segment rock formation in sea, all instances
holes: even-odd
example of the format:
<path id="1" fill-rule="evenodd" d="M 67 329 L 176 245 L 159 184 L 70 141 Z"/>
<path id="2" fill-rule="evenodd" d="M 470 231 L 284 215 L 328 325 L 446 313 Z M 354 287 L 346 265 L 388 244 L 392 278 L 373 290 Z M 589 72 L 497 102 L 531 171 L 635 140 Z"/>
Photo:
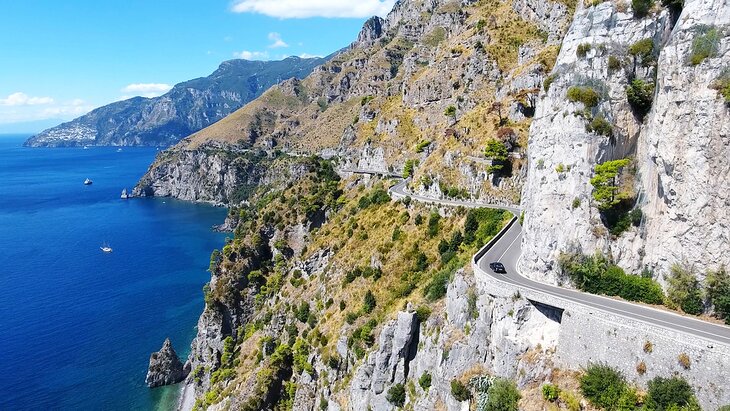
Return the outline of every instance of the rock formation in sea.
<path id="1" fill-rule="evenodd" d="M 183 364 L 172 346 L 170 339 L 168 337 L 164 342 L 162 348 L 157 352 L 151 354 L 150 358 L 148 371 L 145 382 L 149 387 L 156 387 L 174 384 L 178 383 L 185 379 L 190 370 Z"/>

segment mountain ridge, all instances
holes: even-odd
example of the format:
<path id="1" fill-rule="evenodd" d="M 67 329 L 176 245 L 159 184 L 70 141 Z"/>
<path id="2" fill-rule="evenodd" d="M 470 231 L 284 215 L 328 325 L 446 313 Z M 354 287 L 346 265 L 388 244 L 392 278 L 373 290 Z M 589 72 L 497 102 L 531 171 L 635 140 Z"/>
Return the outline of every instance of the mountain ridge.
<path id="1" fill-rule="evenodd" d="M 309 58 L 290 57 L 277 61 L 252 61 L 237 59 L 224 61 L 210 76 L 196 78 L 177 84 L 166 94 L 153 98 L 135 97 L 103 106 L 71 121 L 43 131 L 28 139 L 24 145 L 31 147 L 59 147 L 88 145 L 107 146 L 168 146 L 191 134 L 216 122 L 259 96 L 270 87 L 284 80 L 294 77 L 305 77 L 316 67 L 327 61 L 331 57 Z"/>

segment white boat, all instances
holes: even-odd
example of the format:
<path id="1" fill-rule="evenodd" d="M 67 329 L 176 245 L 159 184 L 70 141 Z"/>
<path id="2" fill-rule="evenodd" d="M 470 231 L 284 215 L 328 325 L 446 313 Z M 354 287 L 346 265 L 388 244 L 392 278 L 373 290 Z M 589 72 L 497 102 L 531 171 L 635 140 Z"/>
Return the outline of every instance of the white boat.
<path id="1" fill-rule="evenodd" d="M 113 251 L 113 250 L 108 244 L 104 243 L 100 248 L 104 253 L 112 253 Z"/>
<path id="2" fill-rule="evenodd" d="M 127 188 L 123 189 L 122 193 L 121 194 L 121 199 L 128 199 L 129 197 L 129 195 L 126 189 Z"/>
<path id="3" fill-rule="evenodd" d="M 84 182 L 84 185 L 92 185 L 93 183 L 93 181 L 88 178 L 86 178 Z"/>
<path id="4" fill-rule="evenodd" d="M 117 151 L 118 152 L 122 152 L 123 151 L 122 148 L 118 148 Z"/>

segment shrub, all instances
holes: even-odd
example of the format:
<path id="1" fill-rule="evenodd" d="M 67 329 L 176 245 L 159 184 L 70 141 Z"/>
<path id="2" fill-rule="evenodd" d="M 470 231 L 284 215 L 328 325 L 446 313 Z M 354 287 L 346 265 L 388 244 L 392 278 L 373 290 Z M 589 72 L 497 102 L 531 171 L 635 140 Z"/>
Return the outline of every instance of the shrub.
<path id="1" fill-rule="evenodd" d="M 546 77 L 543 82 L 543 89 L 547 92 L 549 91 L 550 87 L 557 77 L 556 75 L 551 75 L 547 77 Z"/>
<path id="2" fill-rule="evenodd" d="M 683 379 L 679 377 L 666 378 L 658 377 L 648 382 L 648 393 L 645 401 L 647 410 L 654 411 L 676 410 L 682 407 L 696 405 L 696 399 L 690 385 Z"/>
<path id="3" fill-rule="evenodd" d="M 576 52 L 577 57 L 582 58 L 586 56 L 589 50 L 590 52 L 591 48 L 591 44 L 589 43 L 582 43 L 578 45 Z"/>
<path id="4" fill-rule="evenodd" d="M 613 137 L 613 128 L 611 124 L 602 117 L 599 116 L 594 118 L 591 122 L 587 124 L 586 129 L 588 132 L 592 132 L 598 135 L 609 137 Z"/>
<path id="5" fill-rule="evenodd" d="M 432 277 L 430 282 L 426 286 L 424 289 L 424 296 L 430 301 L 435 301 L 443 298 L 446 294 L 448 283 L 450 281 L 451 273 L 447 271 L 440 271 Z"/>
<path id="6" fill-rule="evenodd" d="M 627 300 L 644 302 L 650 304 L 662 304 L 664 298 L 661 286 L 651 279 L 627 274 L 619 267 L 611 263 L 602 255 L 587 256 L 575 254 L 562 254 L 559 259 L 559 263 L 562 270 L 579 289 L 587 292 L 621 297 Z"/>
<path id="7" fill-rule="evenodd" d="M 471 399 L 471 394 L 466 386 L 462 382 L 457 379 L 453 379 L 450 384 L 451 388 L 451 393 L 454 398 L 458 401 L 462 402 Z"/>
<path id="8" fill-rule="evenodd" d="M 622 63 L 620 59 L 618 57 L 611 55 L 608 59 L 608 66 L 609 72 L 613 72 L 618 70 L 622 67 Z"/>
<path id="9" fill-rule="evenodd" d="M 295 315 L 297 319 L 298 320 L 303 323 L 307 321 L 310 313 L 310 306 L 308 302 L 302 302 L 296 311 Z"/>
<path id="10" fill-rule="evenodd" d="M 406 397 L 406 393 L 403 384 L 397 383 L 391 387 L 388 391 L 386 395 L 386 399 L 393 405 L 397 407 L 403 407 Z"/>
<path id="11" fill-rule="evenodd" d="M 571 86 L 567 92 L 567 97 L 569 101 L 574 102 L 579 102 L 584 104 L 587 108 L 591 108 L 597 106 L 600 99 L 598 94 L 592 87 Z"/>
<path id="12" fill-rule="evenodd" d="M 674 307 L 679 307 L 688 314 L 697 315 L 701 314 L 704 310 L 699 283 L 693 272 L 689 269 L 680 265 L 676 264 L 670 268 L 670 275 L 667 279 L 668 285 L 668 290 L 667 295 L 669 300 Z"/>
<path id="13" fill-rule="evenodd" d="M 654 0 L 632 0 L 632 7 L 633 13 L 635 18 L 642 18 L 647 16 L 649 11 L 654 5 Z"/>
<path id="14" fill-rule="evenodd" d="M 712 88 L 718 91 L 718 93 L 724 100 L 726 104 L 730 104 L 730 67 L 724 69 L 711 85 Z"/>
<path id="15" fill-rule="evenodd" d="M 580 208 L 581 202 L 580 198 L 577 197 L 573 199 L 572 205 L 572 209 Z"/>
<path id="16" fill-rule="evenodd" d="M 417 146 L 416 147 L 416 152 L 418 153 L 422 153 L 427 147 L 431 145 L 431 141 L 429 140 L 424 140 L 420 142 L 419 142 Z"/>
<path id="17" fill-rule="evenodd" d="M 686 370 L 689 370 L 691 367 L 691 361 L 689 356 L 685 353 L 681 353 L 678 357 L 678 361 L 681 366 Z"/>
<path id="18" fill-rule="evenodd" d="M 689 60 L 692 65 L 698 65 L 707 58 L 716 57 L 719 50 L 719 46 L 720 34 L 717 28 L 705 26 L 703 26 L 697 29 L 697 35 L 693 41 Z"/>
<path id="19" fill-rule="evenodd" d="M 560 393 L 560 389 L 556 386 L 552 384 L 546 384 L 542 386 L 542 392 L 543 398 L 547 401 L 551 402 L 555 402 L 559 397 Z"/>
<path id="20" fill-rule="evenodd" d="M 597 407 L 608 409 L 614 409 L 615 405 L 619 403 L 619 400 L 628 389 L 624 376 L 618 371 L 604 364 L 590 364 L 585 373 L 580 379 L 580 387 L 581 391 L 591 404 Z"/>
<path id="21" fill-rule="evenodd" d="M 431 374 L 427 373 L 429 372 L 424 372 L 421 376 L 418 381 L 420 386 L 423 390 L 427 390 L 430 388 L 432 380 Z"/>
<path id="22" fill-rule="evenodd" d="M 647 341 L 644 343 L 643 350 L 645 353 L 652 353 L 653 351 L 653 343 L 649 341 Z"/>
<path id="23" fill-rule="evenodd" d="M 654 61 L 653 52 L 654 54 L 654 42 L 652 38 L 647 38 L 638 41 L 630 46 L 628 50 L 629 54 L 633 56 L 636 62 L 637 59 L 641 61 L 641 67 L 649 67 Z"/>
<path id="24" fill-rule="evenodd" d="M 669 8 L 673 13 L 679 14 L 681 11 L 684 5 L 684 0 L 661 0 L 662 5 Z"/>
<path id="25" fill-rule="evenodd" d="M 409 178 L 413 176 L 416 167 L 418 163 L 417 160 L 410 159 L 405 162 L 405 163 L 402 175 L 404 179 L 405 178 Z"/>
<path id="26" fill-rule="evenodd" d="M 422 305 L 424 306 L 419 306 L 416 310 L 416 317 L 418 318 L 419 322 L 420 323 L 424 323 L 429 317 L 432 311 L 431 310 L 428 306 Z"/>
<path id="27" fill-rule="evenodd" d="M 444 114 L 445 116 L 455 118 L 456 116 L 457 110 L 455 106 L 451 105 L 452 106 L 449 106 L 445 109 Z"/>
<path id="28" fill-rule="evenodd" d="M 565 165 L 562 163 L 561 163 L 556 166 L 555 170 L 557 173 L 561 173 L 565 172 Z"/>
<path id="29" fill-rule="evenodd" d="M 364 296 L 363 305 L 362 309 L 365 314 L 369 314 L 373 311 L 376 306 L 376 300 L 373 294 L 369 289 Z"/>
<path id="30" fill-rule="evenodd" d="M 716 312 L 720 318 L 724 318 L 726 323 L 730 324 L 730 278 L 724 266 L 717 270 L 708 272 L 706 278 L 706 282 L 707 288 L 706 293 L 708 300 L 708 302 L 714 306 Z"/>
<path id="31" fill-rule="evenodd" d="M 439 234 L 440 228 L 440 221 L 441 217 L 438 212 L 433 211 L 429 216 L 427 234 L 430 238 L 432 238 Z"/>
<path id="32" fill-rule="evenodd" d="M 484 408 L 485 411 L 518 411 L 518 403 L 521 397 L 515 383 L 509 380 L 497 378 L 489 388 L 487 392 L 488 399 L 485 407 Z"/>
<path id="33" fill-rule="evenodd" d="M 655 84 L 653 83 L 646 82 L 640 79 L 634 79 L 626 89 L 627 99 L 634 113 L 639 120 L 643 121 L 644 117 L 649 113 L 653 103 Z"/>
<path id="34" fill-rule="evenodd" d="M 636 370 L 639 375 L 643 375 L 646 373 L 647 369 L 646 363 L 643 361 L 642 361 L 638 363 L 636 367 Z"/>

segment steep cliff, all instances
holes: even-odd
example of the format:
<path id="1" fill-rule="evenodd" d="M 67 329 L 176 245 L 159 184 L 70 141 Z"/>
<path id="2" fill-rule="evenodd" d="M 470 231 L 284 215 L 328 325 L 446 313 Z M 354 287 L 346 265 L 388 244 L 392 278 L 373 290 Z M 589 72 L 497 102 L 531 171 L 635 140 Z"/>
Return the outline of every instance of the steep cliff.
<path id="1" fill-rule="evenodd" d="M 712 85 L 727 65 L 728 51 L 727 37 L 720 36 L 714 53 L 699 64 L 692 64 L 693 42 L 713 27 L 723 33 L 727 32 L 728 6 L 721 1 L 688 1 L 673 27 L 669 11 L 657 9 L 644 18 L 638 18 L 621 3 L 606 2 L 579 10 L 564 41 L 555 68 L 543 93 L 530 132 L 528 181 L 523 192 L 523 204 L 526 210 L 521 267 L 526 275 L 546 281 L 558 281 L 557 258 L 561 252 L 580 251 L 591 255 L 596 250 L 613 257 L 623 267 L 637 273 L 646 269 L 662 282 L 674 263 L 689 264 L 701 277 L 708 270 L 730 263 L 726 250 L 729 237 L 724 215 L 729 168 L 727 163 L 728 107 Z M 596 164 L 629 157 L 633 162 L 624 177 L 634 207 L 643 211 L 642 219 L 618 235 L 606 222 L 593 195 L 591 182 Z M 656 82 L 652 107 L 644 117 L 627 99 L 627 90 L 636 78 L 649 85 Z M 599 103 L 592 107 L 569 97 L 570 89 L 577 85 L 598 91 Z M 600 116 L 612 126 L 611 132 L 590 130 L 591 122 Z M 642 45 L 649 51 L 643 57 Z"/>
<path id="2" fill-rule="evenodd" d="M 260 95 L 271 86 L 291 77 L 305 78 L 315 67 L 328 60 L 319 58 L 301 59 L 297 57 L 291 57 L 284 60 L 268 62 L 240 60 L 225 61 L 211 76 L 196 79 L 175 85 L 169 92 L 162 96 L 154 98 L 137 97 L 104 106 L 74 120 L 44 131 L 28 140 L 24 145 L 34 147 L 60 147 L 89 145 L 108 146 L 170 146 L 187 136 L 218 121 Z"/>
<path id="3" fill-rule="evenodd" d="M 551 70 L 562 34 L 569 22 L 570 6 L 559 2 L 521 2 L 433 0 L 398 2 L 386 19 L 373 18 L 367 22 L 351 47 L 317 69 L 305 79 L 284 82 L 221 121 L 185 139 L 176 149 L 195 151 L 197 147 L 214 142 L 302 154 L 314 154 L 338 158 L 341 169 L 371 169 L 375 171 L 413 174 L 413 190 L 436 190 L 444 196 L 493 198 L 505 202 L 518 203 L 525 172 L 526 139 L 538 90 L 544 76 Z M 497 146 L 498 154 L 484 154 L 485 146 L 492 141 Z M 153 174 L 163 177 L 164 170 Z"/>

